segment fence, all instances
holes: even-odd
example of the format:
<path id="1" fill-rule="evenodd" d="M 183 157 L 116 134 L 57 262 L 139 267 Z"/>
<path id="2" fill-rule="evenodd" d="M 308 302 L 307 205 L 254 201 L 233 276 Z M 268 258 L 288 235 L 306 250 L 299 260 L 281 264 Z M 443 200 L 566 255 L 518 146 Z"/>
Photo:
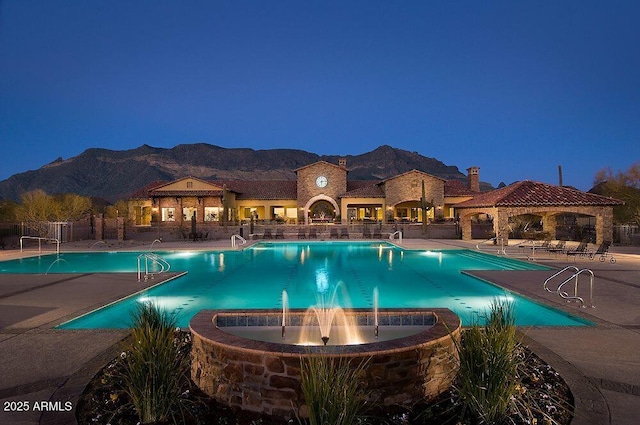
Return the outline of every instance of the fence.
<path id="1" fill-rule="evenodd" d="M 614 238 L 614 242 L 623 245 L 640 245 L 640 228 L 635 225 L 617 225 L 613 227 Z"/>

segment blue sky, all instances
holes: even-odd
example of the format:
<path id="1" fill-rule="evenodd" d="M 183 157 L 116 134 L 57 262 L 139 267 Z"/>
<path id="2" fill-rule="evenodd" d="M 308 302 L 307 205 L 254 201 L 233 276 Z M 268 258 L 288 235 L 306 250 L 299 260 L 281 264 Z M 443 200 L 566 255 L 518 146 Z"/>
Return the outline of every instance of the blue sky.
<path id="1" fill-rule="evenodd" d="M 480 166 L 481 179 L 495 185 L 526 179 L 558 183 L 557 165 L 563 166 L 564 183 L 588 190 L 598 169 L 625 170 L 640 157 L 640 1 L 440 1 L 436 2 L 342 1 L 94 1 L 0 0 L 0 136 L 1 152 L 0 179 L 45 165 L 59 157 L 70 158 L 93 146 L 123 151 L 145 144 L 167 148 L 186 143 L 204 142 L 225 147 L 296 148 L 322 154 L 350 155 L 368 152 L 383 144 L 421 153 L 459 167 Z"/>

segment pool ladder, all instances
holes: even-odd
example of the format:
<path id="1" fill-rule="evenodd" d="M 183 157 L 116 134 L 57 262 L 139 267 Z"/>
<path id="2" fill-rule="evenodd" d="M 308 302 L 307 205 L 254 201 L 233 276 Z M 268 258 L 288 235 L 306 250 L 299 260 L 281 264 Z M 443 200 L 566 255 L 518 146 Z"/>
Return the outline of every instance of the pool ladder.
<path id="1" fill-rule="evenodd" d="M 556 293 L 568 302 L 574 301 L 579 302 L 582 308 L 586 308 L 585 303 L 583 298 L 578 295 L 579 276 L 586 273 L 589 277 L 589 307 L 594 308 L 593 301 L 593 292 L 594 274 L 592 270 L 586 269 L 579 269 L 574 266 L 568 266 L 546 279 L 543 285 L 544 290 L 550 293 Z M 569 270 L 572 270 L 572 275 L 560 283 L 555 290 L 550 289 L 549 286 L 550 281 Z M 563 287 L 575 278 L 574 285 L 573 295 L 569 295 L 567 292 L 563 291 Z"/>
<path id="2" fill-rule="evenodd" d="M 402 231 L 398 230 L 389 235 L 389 239 L 391 240 L 398 239 L 398 244 L 402 245 L 403 234 Z"/>
<path id="3" fill-rule="evenodd" d="M 236 248 L 240 246 L 238 245 L 244 245 L 248 242 L 243 237 L 237 234 L 235 234 L 231 236 L 231 244 L 232 248 Z"/>
<path id="4" fill-rule="evenodd" d="M 150 252 L 138 255 L 137 260 L 137 271 L 138 281 L 139 283 L 143 277 L 146 282 L 149 278 L 154 279 L 155 277 L 155 273 L 159 273 L 168 272 L 170 269 L 170 264 L 162 257 L 157 254 Z M 150 269 L 154 264 L 159 267 L 160 270 L 155 272 L 151 271 Z M 144 260 L 144 276 L 142 273 L 143 266 L 142 263 Z"/>
<path id="5" fill-rule="evenodd" d="M 508 245 L 508 240 L 506 246 L 504 238 L 491 237 L 483 241 L 477 243 L 476 245 L 476 249 L 481 252 L 483 252 L 483 251 L 480 246 L 480 245 L 490 241 L 494 241 L 494 245 L 496 245 L 496 255 L 501 255 L 508 256 L 507 251 L 506 253 L 506 248 Z M 497 249 L 498 241 L 500 246 L 499 249 L 498 247 Z"/>

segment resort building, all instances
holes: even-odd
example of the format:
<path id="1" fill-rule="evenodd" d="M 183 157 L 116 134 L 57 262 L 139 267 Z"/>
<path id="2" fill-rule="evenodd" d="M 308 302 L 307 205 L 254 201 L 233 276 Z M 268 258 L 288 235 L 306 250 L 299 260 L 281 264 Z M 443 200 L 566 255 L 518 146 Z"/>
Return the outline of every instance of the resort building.
<path id="1" fill-rule="evenodd" d="M 150 226 L 153 221 L 181 224 L 190 222 L 194 216 L 197 223 L 232 222 L 268 222 L 273 221 L 291 224 L 378 222 L 398 221 L 410 223 L 419 223 L 423 221 L 422 197 L 424 188 L 424 197 L 429 207 L 424 218 L 429 221 L 453 220 L 455 216 L 455 204 L 470 199 L 479 192 L 478 167 L 471 167 L 468 185 L 460 181 L 448 181 L 418 170 L 414 170 L 380 181 L 349 180 L 345 159 L 341 159 L 338 165 L 322 161 L 316 162 L 295 170 L 297 179 L 274 181 L 226 180 L 207 181 L 193 177 L 187 177 L 169 182 L 155 182 L 134 193 L 129 200 L 131 219 L 137 226 Z"/>
<path id="2" fill-rule="evenodd" d="M 472 239 L 472 222 L 484 221 L 489 223 L 489 233 L 505 241 L 509 238 L 512 217 L 526 214 L 541 216 L 544 231 L 552 237 L 556 236 L 556 218 L 565 213 L 595 217 L 595 233 L 598 242 L 612 239 L 613 206 L 623 204 L 618 200 L 566 187 L 528 181 L 518 182 L 503 188 L 484 193 L 480 192 L 479 167 L 468 167 L 467 184 L 458 180 L 447 180 L 415 169 L 380 181 L 349 180 L 346 159 L 340 159 L 338 164 L 320 161 L 295 169 L 296 180 L 261 181 L 243 180 L 223 180 L 207 181 L 193 177 L 185 177 L 171 182 L 154 182 L 136 192 L 129 199 L 130 220 L 136 226 L 151 226 L 156 223 L 169 227 L 184 229 L 194 225 L 239 224 L 293 224 L 297 225 L 386 223 L 403 224 L 459 222 L 462 239 Z"/>

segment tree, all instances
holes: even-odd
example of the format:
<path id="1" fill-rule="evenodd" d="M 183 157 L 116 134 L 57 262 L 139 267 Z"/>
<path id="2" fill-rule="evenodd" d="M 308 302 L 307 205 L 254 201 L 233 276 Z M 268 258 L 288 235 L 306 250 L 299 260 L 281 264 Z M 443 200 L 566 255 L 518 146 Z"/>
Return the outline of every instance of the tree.
<path id="1" fill-rule="evenodd" d="M 640 162 L 636 162 L 625 171 L 614 174 L 610 168 L 606 168 L 597 172 L 594 181 L 596 185 L 595 191 L 603 195 L 608 196 L 624 201 L 625 205 L 614 207 L 614 221 L 618 223 L 634 223 L 640 226 Z"/>
<path id="2" fill-rule="evenodd" d="M 89 198 L 73 194 L 64 194 L 53 196 L 47 194 L 41 189 L 36 190 L 24 193 L 21 197 L 21 203 L 17 208 L 16 215 L 18 220 L 25 222 L 28 226 L 36 230 L 40 236 L 46 237 L 48 232 L 48 222 L 63 222 L 75 220 L 83 217 L 91 208 L 91 201 Z"/>
<path id="3" fill-rule="evenodd" d="M 9 200 L 2 200 L 0 203 L 0 222 L 14 222 L 16 219 L 16 211 L 19 205 L 13 201 Z"/>

